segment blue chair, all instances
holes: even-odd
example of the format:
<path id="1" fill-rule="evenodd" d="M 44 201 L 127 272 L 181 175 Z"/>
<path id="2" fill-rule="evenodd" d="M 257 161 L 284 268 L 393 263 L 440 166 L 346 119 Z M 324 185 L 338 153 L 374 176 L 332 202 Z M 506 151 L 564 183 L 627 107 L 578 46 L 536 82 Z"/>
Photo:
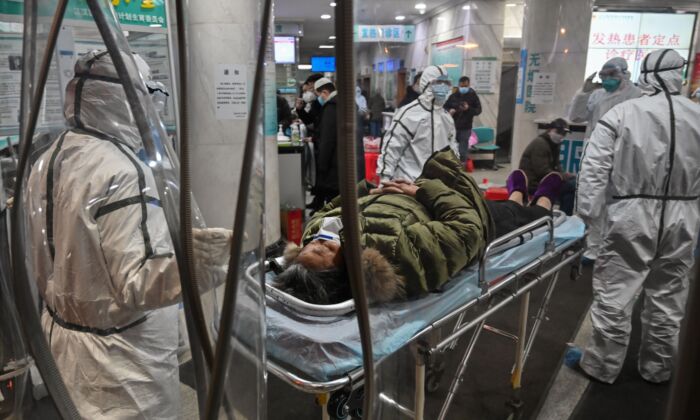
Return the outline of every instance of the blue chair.
<path id="1" fill-rule="evenodd" d="M 497 169 L 496 160 L 496 152 L 501 148 L 495 144 L 495 129 L 491 127 L 475 127 L 471 130 L 477 135 L 478 143 L 470 148 L 469 157 L 473 160 L 475 164 L 480 161 L 485 161 L 490 163 L 489 167 Z"/>

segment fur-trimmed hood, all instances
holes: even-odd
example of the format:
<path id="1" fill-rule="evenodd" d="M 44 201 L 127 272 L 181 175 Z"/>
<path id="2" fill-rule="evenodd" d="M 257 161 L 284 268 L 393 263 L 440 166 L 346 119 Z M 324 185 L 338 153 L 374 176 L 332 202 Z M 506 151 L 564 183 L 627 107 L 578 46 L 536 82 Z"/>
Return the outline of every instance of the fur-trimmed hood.
<path id="1" fill-rule="evenodd" d="M 361 258 L 364 276 L 368 293 L 368 298 L 371 303 L 382 303 L 404 298 L 406 297 L 405 286 L 405 279 L 396 272 L 396 270 L 388 260 L 376 249 L 368 248 L 363 250 Z M 285 265 L 292 264 L 303 248 L 293 243 L 289 243 L 284 252 Z"/>

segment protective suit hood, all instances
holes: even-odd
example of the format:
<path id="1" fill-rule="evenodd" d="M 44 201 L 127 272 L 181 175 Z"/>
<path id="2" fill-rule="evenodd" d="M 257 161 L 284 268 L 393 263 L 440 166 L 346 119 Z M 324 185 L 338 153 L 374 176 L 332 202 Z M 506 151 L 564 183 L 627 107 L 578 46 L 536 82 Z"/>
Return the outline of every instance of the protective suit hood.
<path id="1" fill-rule="evenodd" d="M 77 60 L 75 66 L 75 76 L 68 84 L 66 88 L 66 99 L 64 103 L 64 115 L 69 125 L 74 128 L 97 132 L 116 139 L 136 151 L 142 148 L 142 140 L 129 106 L 125 93 L 116 70 L 109 55 L 106 51 L 92 51 Z M 150 69 L 143 59 L 134 53 L 133 58 L 140 74 L 134 77 L 133 81 L 136 88 L 142 90 L 145 96 L 149 96 L 144 80 L 150 79 Z M 127 64 L 129 59 L 125 56 Z"/>
<path id="2" fill-rule="evenodd" d="M 655 92 L 666 91 L 669 93 L 676 93 L 680 92 L 682 85 L 682 70 L 685 64 L 685 60 L 680 55 L 677 51 L 669 49 L 657 50 L 647 55 L 643 61 L 640 75 L 638 81 L 639 86 L 645 91 L 650 92 Z"/>
<path id="3" fill-rule="evenodd" d="M 620 57 L 613 57 L 605 63 L 601 69 L 600 74 L 606 75 L 610 77 L 617 78 L 621 80 L 629 80 L 630 76 L 628 69 L 628 63 L 624 58 Z"/>
<path id="4" fill-rule="evenodd" d="M 424 70 L 420 80 L 420 87 L 421 93 L 419 96 L 419 100 L 423 103 L 432 103 L 434 98 L 433 92 L 430 83 L 442 76 L 446 76 L 447 74 L 446 70 L 440 66 L 431 65 Z M 440 108 L 443 106 L 435 104 L 435 108 Z"/>

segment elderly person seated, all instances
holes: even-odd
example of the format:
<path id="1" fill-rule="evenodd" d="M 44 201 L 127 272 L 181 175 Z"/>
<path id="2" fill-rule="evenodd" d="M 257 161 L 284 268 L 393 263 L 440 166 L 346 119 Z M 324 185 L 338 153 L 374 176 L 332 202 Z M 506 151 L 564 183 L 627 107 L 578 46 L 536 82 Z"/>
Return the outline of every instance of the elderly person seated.
<path id="1" fill-rule="evenodd" d="M 490 202 L 483 199 L 476 183 L 462 168 L 458 159 L 450 149 L 437 153 L 427 161 L 422 174 L 414 183 L 398 180 L 384 182 L 378 189 L 365 183 L 360 185 L 359 213 L 361 230 L 362 264 L 368 286 L 370 300 L 376 303 L 418 297 L 439 288 L 458 272 L 482 254 L 489 241 L 551 213 L 552 204 L 556 199 L 563 180 L 558 172 L 543 178 L 531 201 L 528 198 L 527 176 L 519 169 L 510 174 L 507 183 L 510 199 L 503 202 Z M 307 302 L 318 304 L 331 304 L 350 299 L 351 293 L 343 256 L 343 236 L 339 202 L 337 197 L 310 220 L 304 232 L 302 248 L 292 244 L 285 252 L 285 270 L 278 276 L 277 287 Z"/>

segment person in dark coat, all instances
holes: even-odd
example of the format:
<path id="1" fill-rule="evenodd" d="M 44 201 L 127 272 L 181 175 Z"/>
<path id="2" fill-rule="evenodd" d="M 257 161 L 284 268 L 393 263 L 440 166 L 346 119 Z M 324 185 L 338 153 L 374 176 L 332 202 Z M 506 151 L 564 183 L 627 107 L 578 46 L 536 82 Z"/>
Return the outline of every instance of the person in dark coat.
<path id="1" fill-rule="evenodd" d="M 468 154 L 469 144 L 473 122 L 473 118 L 481 114 L 482 110 L 481 104 L 477 94 L 470 86 L 470 79 L 466 76 L 459 78 L 459 85 L 458 90 L 449 97 L 444 106 L 445 109 L 453 116 L 456 130 L 456 137 L 459 144 L 460 161 L 466 162 Z"/>
<path id="2" fill-rule="evenodd" d="M 381 129 L 383 121 L 383 112 L 386 107 L 386 103 L 379 89 L 376 89 L 374 95 L 370 99 L 369 103 L 370 113 L 370 134 L 375 137 L 379 137 L 381 134 Z"/>
<path id="3" fill-rule="evenodd" d="M 336 98 L 337 92 L 333 83 L 327 77 L 316 80 L 314 87 L 321 107 L 318 124 L 317 137 L 314 142 L 318 151 L 316 166 L 317 173 L 315 191 L 316 198 L 313 203 L 323 205 L 339 194 L 337 154 L 337 105 Z"/>
<path id="4" fill-rule="evenodd" d="M 286 99 L 278 93 L 276 97 L 277 103 L 277 123 L 282 125 L 284 131 L 291 125 L 292 121 L 292 116 L 291 109 Z"/>
<path id="5" fill-rule="evenodd" d="M 295 106 L 296 112 L 299 118 L 302 120 L 313 137 L 318 127 L 318 122 L 322 108 L 320 103 L 318 102 L 314 87 L 315 82 L 324 76 L 320 73 L 315 73 L 308 77 L 302 86 L 302 94 L 300 98 L 297 98 Z"/>
<path id="6" fill-rule="evenodd" d="M 520 161 L 519 168 L 524 171 L 528 178 L 528 184 L 531 191 L 535 190 L 544 176 L 551 172 L 562 172 L 560 161 L 560 147 L 565 135 L 570 131 L 565 120 L 559 118 L 552 121 L 547 127 L 547 131 L 541 134 L 529 143 L 523 154 Z"/>
<path id="7" fill-rule="evenodd" d="M 420 79 L 422 75 L 422 72 L 419 72 L 415 75 L 413 85 L 407 86 L 405 96 L 399 104 L 398 109 L 412 102 L 418 98 L 420 94 Z"/>

